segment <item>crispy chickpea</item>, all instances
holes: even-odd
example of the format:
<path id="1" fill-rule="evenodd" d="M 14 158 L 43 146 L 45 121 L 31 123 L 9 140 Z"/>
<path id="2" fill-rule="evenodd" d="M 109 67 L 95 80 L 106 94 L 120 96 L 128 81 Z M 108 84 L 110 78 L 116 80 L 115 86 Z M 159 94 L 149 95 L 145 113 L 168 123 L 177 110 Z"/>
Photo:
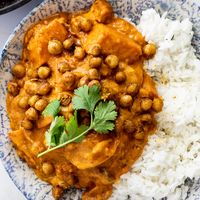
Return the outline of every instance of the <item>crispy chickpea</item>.
<path id="1" fill-rule="evenodd" d="M 35 106 L 35 103 L 41 98 L 37 95 L 33 95 L 33 96 L 29 98 L 28 104 L 33 107 Z"/>
<path id="2" fill-rule="evenodd" d="M 141 121 L 144 122 L 151 122 L 152 120 L 152 116 L 149 114 L 145 114 L 141 115 Z"/>
<path id="3" fill-rule="evenodd" d="M 135 132 L 134 138 L 138 140 L 140 140 L 144 139 L 144 135 L 145 137 L 144 132 L 140 131 L 136 133 Z"/>
<path id="4" fill-rule="evenodd" d="M 59 99 L 61 103 L 62 106 L 67 106 L 71 103 L 71 99 L 72 99 L 71 95 L 66 92 L 63 92 L 59 94 Z"/>
<path id="5" fill-rule="evenodd" d="M 126 79 L 126 74 L 125 73 L 121 71 L 122 72 L 117 72 L 115 76 L 115 79 L 117 83 L 120 83 L 125 81 Z"/>
<path id="6" fill-rule="evenodd" d="M 32 121 L 33 119 L 33 121 L 38 119 L 38 115 L 37 111 L 33 108 L 32 107 L 28 109 L 25 113 L 25 114 L 27 118 L 27 119 Z"/>
<path id="7" fill-rule="evenodd" d="M 58 71 L 61 73 L 65 73 L 65 72 L 70 70 L 70 65 L 66 62 L 60 62 L 58 65 Z"/>
<path id="8" fill-rule="evenodd" d="M 31 68 L 27 70 L 27 76 L 31 78 L 37 78 L 38 76 L 38 74 L 36 70 Z"/>
<path id="9" fill-rule="evenodd" d="M 135 127 L 133 121 L 129 120 L 125 120 L 124 123 L 124 130 L 128 133 L 133 133 L 135 131 Z"/>
<path id="10" fill-rule="evenodd" d="M 31 121 L 29 120 L 25 119 L 21 122 L 21 126 L 26 129 L 29 130 L 31 130 L 33 127 L 33 125 Z"/>
<path id="11" fill-rule="evenodd" d="M 100 77 L 98 72 L 97 69 L 93 68 L 91 69 L 89 69 L 89 79 L 92 80 L 98 80 Z"/>
<path id="12" fill-rule="evenodd" d="M 74 51 L 74 57 L 80 60 L 82 60 L 85 56 L 85 52 L 83 48 L 81 47 L 76 47 Z"/>
<path id="13" fill-rule="evenodd" d="M 141 106 L 142 110 L 146 111 L 150 109 L 152 105 L 152 100 L 148 98 L 143 98 L 141 102 Z"/>
<path id="14" fill-rule="evenodd" d="M 107 65 L 103 63 L 101 67 L 100 68 L 100 72 L 103 77 L 105 77 L 110 76 L 112 72 L 111 68 Z"/>
<path id="15" fill-rule="evenodd" d="M 17 83 L 11 82 L 9 82 L 7 86 L 8 90 L 9 93 L 13 96 L 17 96 L 19 93 L 19 89 Z"/>
<path id="16" fill-rule="evenodd" d="M 62 44 L 59 40 L 53 39 L 54 40 L 50 40 L 48 43 L 48 52 L 53 55 L 57 55 L 61 53 L 63 49 L 63 45 Z"/>
<path id="17" fill-rule="evenodd" d="M 19 78 L 23 78 L 25 76 L 26 70 L 24 65 L 20 64 L 16 64 L 12 69 L 12 73 L 15 77 Z"/>
<path id="18" fill-rule="evenodd" d="M 71 90 L 74 89 L 76 78 L 76 76 L 71 72 L 66 72 L 63 74 L 62 81 L 64 85 L 67 90 Z"/>
<path id="19" fill-rule="evenodd" d="M 88 54 L 90 54 L 94 56 L 99 56 L 101 53 L 101 46 L 98 44 L 94 44 L 90 46 L 88 50 Z"/>
<path id="20" fill-rule="evenodd" d="M 89 63 L 90 67 L 95 68 L 97 68 L 101 66 L 102 62 L 102 58 L 100 57 L 92 57 L 89 61 Z"/>
<path id="21" fill-rule="evenodd" d="M 41 85 L 38 89 L 37 94 L 42 95 L 46 95 L 50 92 L 51 88 L 50 84 L 47 82 L 43 83 Z"/>
<path id="22" fill-rule="evenodd" d="M 78 84 L 79 86 L 80 87 L 84 85 L 88 85 L 89 81 L 89 77 L 87 76 L 88 75 L 84 76 L 80 79 Z"/>
<path id="23" fill-rule="evenodd" d="M 127 66 L 128 65 L 124 62 L 119 62 L 118 66 L 120 70 L 124 70 Z"/>
<path id="24" fill-rule="evenodd" d="M 120 99 L 120 105 L 124 108 L 126 108 L 132 105 L 133 101 L 132 96 L 128 95 L 123 95 Z"/>
<path id="25" fill-rule="evenodd" d="M 105 60 L 106 64 L 108 64 L 108 66 L 112 69 L 116 68 L 118 66 L 119 62 L 119 60 L 117 56 L 113 55 L 108 55 Z"/>
<path id="26" fill-rule="evenodd" d="M 45 66 L 41 66 L 38 70 L 38 74 L 39 78 L 44 79 L 48 78 L 50 74 L 51 71 L 49 67 Z"/>
<path id="27" fill-rule="evenodd" d="M 57 185 L 58 186 L 53 186 L 52 191 L 52 193 L 53 197 L 57 200 L 62 196 L 64 189 L 61 187 Z"/>
<path id="28" fill-rule="evenodd" d="M 91 87 L 94 85 L 97 85 L 100 89 L 101 85 L 100 82 L 97 80 L 93 80 L 89 82 L 88 86 Z"/>
<path id="29" fill-rule="evenodd" d="M 91 20 L 90 20 L 86 18 L 82 18 L 80 22 L 80 25 L 79 25 L 82 31 L 83 30 L 85 32 L 89 32 L 92 28 L 92 24 Z"/>
<path id="30" fill-rule="evenodd" d="M 134 83 L 130 84 L 127 88 L 127 93 L 132 96 L 136 95 L 139 89 L 138 84 Z"/>
<path id="31" fill-rule="evenodd" d="M 152 107 L 156 112 L 160 112 L 162 109 L 163 105 L 163 101 L 159 98 L 154 98 L 153 101 Z"/>
<path id="32" fill-rule="evenodd" d="M 53 165 L 49 162 L 44 162 L 42 165 L 42 170 L 45 175 L 50 175 L 55 172 L 53 171 L 55 170 Z"/>
<path id="33" fill-rule="evenodd" d="M 18 104 L 21 108 L 25 108 L 24 109 L 29 107 L 28 100 L 29 102 L 29 97 L 27 96 L 22 97 L 19 101 Z"/>
<path id="34" fill-rule="evenodd" d="M 47 100 L 43 99 L 39 99 L 35 104 L 35 109 L 39 111 L 43 111 L 47 105 L 48 104 Z"/>
<path id="35" fill-rule="evenodd" d="M 33 79 L 25 81 L 24 88 L 27 93 L 32 95 L 37 94 L 39 85 L 40 85 L 40 82 L 36 79 Z"/>
<path id="36" fill-rule="evenodd" d="M 74 43 L 74 39 L 73 38 L 70 38 L 66 39 L 63 43 L 63 47 L 68 50 L 71 48 Z"/>
<path id="37" fill-rule="evenodd" d="M 154 55 L 156 52 L 156 46 L 153 44 L 148 44 L 143 47 L 143 52 L 146 56 L 150 57 Z"/>

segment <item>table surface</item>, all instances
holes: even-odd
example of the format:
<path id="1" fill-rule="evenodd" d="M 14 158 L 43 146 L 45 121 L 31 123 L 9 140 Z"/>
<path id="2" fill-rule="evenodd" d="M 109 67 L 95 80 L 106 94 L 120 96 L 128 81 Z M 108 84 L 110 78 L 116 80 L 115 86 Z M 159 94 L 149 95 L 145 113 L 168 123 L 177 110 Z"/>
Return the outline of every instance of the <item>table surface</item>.
<path id="1" fill-rule="evenodd" d="M 41 0 L 32 0 L 32 1 L 25 5 L 13 11 L 3 15 L 0 15 L 0 54 L 6 41 L 9 36 L 17 24 L 36 6 L 43 1 Z M 21 193 L 10 179 L 8 175 L 3 167 L 2 163 L 0 161 L 0 200 L 25 200 L 24 196 Z"/>

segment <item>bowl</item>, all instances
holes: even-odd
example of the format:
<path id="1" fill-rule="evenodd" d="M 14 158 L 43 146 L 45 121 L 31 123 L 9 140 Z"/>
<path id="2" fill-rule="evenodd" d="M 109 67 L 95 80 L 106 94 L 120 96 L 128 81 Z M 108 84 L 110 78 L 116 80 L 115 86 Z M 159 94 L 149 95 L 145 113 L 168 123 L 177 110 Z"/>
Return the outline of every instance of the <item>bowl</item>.
<path id="1" fill-rule="evenodd" d="M 30 1 L 31 0 L 1 0 L 0 3 L 0 15 L 11 11 L 17 8 L 22 6 Z"/>
<path id="2" fill-rule="evenodd" d="M 9 127 L 9 120 L 6 111 L 6 106 L 5 104 L 7 83 L 11 78 L 11 67 L 19 60 L 22 49 L 22 43 L 24 35 L 29 26 L 48 16 L 58 12 L 64 12 L 62 11 L 72 12 L 89 8 L 93 0 L 82 1 L 80 0 L 46 0 L 25 17 L 15 29 L 13 33 L 12 33 L 3 49 L 0 59 L 0 103 L 0 124 L 1 122 L 0 131 L 0 157 L 5 168 L 8 174 L 16 186 L 24 195 L 29 200 L 40 200 L 42 199 L 49 200 L 53 199 L 51 192 L 51 186 L 38 179 L 30 168 L 23 162 L 18 157 L 8 137 Z M 167 0 L 110 0 L 116 14 L 121 17 L 126 18 L 133 22 L 137 22 L 139 19 L 143 10 L 150 8 L 154 8 L 161 14 L 167 11 L 169 19 L 182 19 L 188 17 L 190 18 L 194 25 L 194 31 L 193 44 L 196 50 L 196 54 L 200 59 L 200 18 L 199 14 L 200 2 L 193 0 L 173 0 L 175 1 Z M 187 197 L 195 198 L 200 200 L 200 180 L 190 184 L 194 186 L 189 188 Z M 63 198 L 67 200 L 74 199 L 76 197 L 80 198 L 82 192 L 77 192 L 77 190 L 72 189 L 67 191 Z"/>

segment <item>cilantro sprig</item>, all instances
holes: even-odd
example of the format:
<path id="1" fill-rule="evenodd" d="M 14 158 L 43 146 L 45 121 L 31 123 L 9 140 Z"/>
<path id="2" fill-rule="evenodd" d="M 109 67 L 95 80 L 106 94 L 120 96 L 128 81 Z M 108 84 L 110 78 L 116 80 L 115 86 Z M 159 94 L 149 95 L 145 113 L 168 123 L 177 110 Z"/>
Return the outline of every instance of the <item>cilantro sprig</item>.
<path id="1" fill-rule="evenodd" d="M 75 94 L 72 100 L 73 107 L 75 111 L 73 116 L 66 123 L 63 116 L 56 116 L 60 109 L 60 102 L 57 100 L 52 101 L 45 109 L 42 115 L 55 117 L 50 126 L 49 130 L 45 133 L 45 137 L 48 148 L 47 150 L 39 154 L 38 153 L 38 157 L 57 149 L 62 147 L 70 143 L 75 142 L 81 142 L 85 136 L 90 130 L 94 130 L 98 133 L 102 134 L 106 134 L 114 129 L 115 125 L 114 126 L 114 121 L 117 116 L 117 112 L 115 111 L 116 107 L 114 101 L 109 101 L 105 102 L 101 101 L 100 92 L 99 87 L 95 85 L 91 87 L 85 85 L 75 90 L 74 94 Z M 81 109 L 87 110 L 90 114 L 91 120 L 89 126 L 83 125 L 78 125 L 77 115 L 77 111 Z"/>

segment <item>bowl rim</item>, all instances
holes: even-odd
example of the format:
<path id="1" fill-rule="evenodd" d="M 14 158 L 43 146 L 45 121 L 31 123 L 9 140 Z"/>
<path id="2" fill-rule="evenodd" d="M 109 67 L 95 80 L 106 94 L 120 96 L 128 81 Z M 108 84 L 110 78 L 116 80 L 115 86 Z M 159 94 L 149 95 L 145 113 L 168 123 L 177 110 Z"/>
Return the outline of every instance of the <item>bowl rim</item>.
<path id="1" fill-rule="evenodd" d="M 41 6 L 43 6 L 44 3 L 44 6 L 47 1 L 45 0 L 44 1 L 35 6 L 22 20 L 18 23 L 10 34 L 3 46 L 2 49 L 1 53 L 0 54 L 0 66 L 2 62 L 5 55 L 7 51 L 7 49 L 10 43 L 14 37 L 16 32 L 27 22 L 31 15 L 34 15 Z M 27 0 L 29 1 L 31 0 Z"/>
<path id="2" fill-rule="evenodd" d="M 0 9 L 0 15 L 5 14 L 22 6 L 31 1 L 32 0 L 21 0 L 16 2 L 15 2 L 8 5 Z"/>

